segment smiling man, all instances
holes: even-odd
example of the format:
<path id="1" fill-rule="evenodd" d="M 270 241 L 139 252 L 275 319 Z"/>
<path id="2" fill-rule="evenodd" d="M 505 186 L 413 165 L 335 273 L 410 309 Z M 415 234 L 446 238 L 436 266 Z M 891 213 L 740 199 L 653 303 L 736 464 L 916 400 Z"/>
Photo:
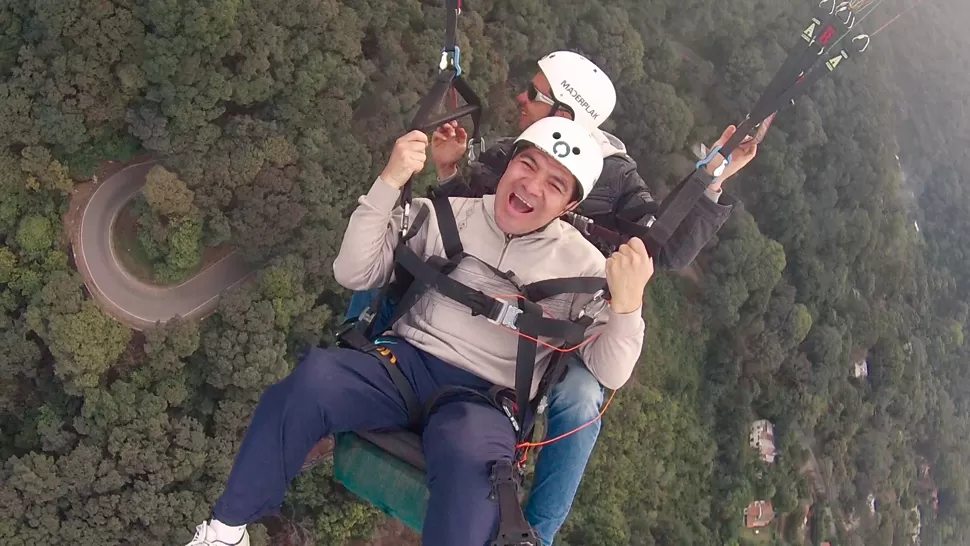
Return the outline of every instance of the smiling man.
<path id="1" fill-rule="evenodd" d="M 607 259 L 575 229 L 556 218 L 579 204 L 596 182 L 604 163 L 593 138 L 580 124 L 563 118 L 547 118 L 532 125 L 516 139 L 513 156 L 493 195 L 477 198 L 450 198 L 446 205 L 455 218 L 459 237 L 467 255 L 447 277 L 494 298 L 520 293 L 518 285 L 499 271 L 515 271 L 515 279 L 525 284 L 568 277 L 605 277 L 612 296 L 608 307 L 599 310 L 585 332 L 587 340 L 577 350 L 597 381 L 615 390 L 627 381 L 640 354 L 644 333 L 641 306 L 645 286 L 653 273 L 652 261 L 641 242 L 634 238 Z M 245 526 L 280 507 L 287 488 L 315 443 L 334 432 L 403 428 L 409 423 L 408 404 L 386 366 L 372 353 L 338 348 L 311 350 L 287 378 L 264 392 L 236 459 L 225 490 L 215 506 L 212 520 L 200 524 L 190 546 L 249 545 Z M 490 499 L 489 463 L 514 457 L 516 433 L 511 422 L 501 410 L 473 396 L 444 399 L 423 423 L 422 439 L 430 494 L 422 540 L 424 546 L 484 546 L 496 535 L 499 505 Z M 488 394 L 493 388 L 514 389 L 519 332 L 492 322 L 435 290 L 427 290 L 376 344 L 388 352 L 420 407 L 448 385 Z M 402 186 L 425 165 L 428 136 L 416 130 L 399 138 L 386 166 L 352 215 L 333 269 L 338 283 L 352 290 L 369 290 L 386 283 L 393 272 L 403 216 L 399 203 Z M 423 259 L 446 256 L 438 214 L 428 199 L 414 199 L 409 224 L 421 226 L 404 244 Z M 561 294 L 541 300 L 549 319 L 571 321 L 590 309 L 591 294 Z M 551 339 L 537 349 L 530 399 L 537 395 L 539 382 L 561 340 Z M 429 215 L 425 222 L 417 222 L 422 209 Z"/>

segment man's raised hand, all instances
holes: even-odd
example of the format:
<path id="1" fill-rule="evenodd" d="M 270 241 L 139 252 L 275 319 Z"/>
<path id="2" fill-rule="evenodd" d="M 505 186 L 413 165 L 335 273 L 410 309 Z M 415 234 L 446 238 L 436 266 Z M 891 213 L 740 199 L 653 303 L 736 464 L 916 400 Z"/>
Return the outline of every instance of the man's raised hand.
<path id="1" fill-rule="evenodd" d="M 428 145 L 428 136 L 420 130 L 413 130 L 396 140 L 389 160 L 380 176 L 385 182 L 396 188 L 402 188 L 412 176 L 423 169 L 427 158 L 426 150 Z"/>
<path id="2" fill-rule="evenodd" d="M 467 132 L 455 120 L 444 124 L 437 128 L 432 136 L 431 145 L 432 158 L 435 164 L 439 179 L 448 178 L 457 172 L 457 165 L 466 151 L 468 144 Z"/>
<path id="3" fill-rule="evenodd" d="M 718 179 L 711 189 L 717 191 L 726 180 L 736 174 L 753 160 L 757 153 L 758 144 L 747 136 L 731 155 L 732 160 Z M 737 128 L 733 125 L 729 125 L 722 133 L 720 137 L 711 148 L 724 145 L 734 134 Z M 706 167 L 707 172 L 713 175 L 715 169 L 724 162 L 724 158 L 719 152 L 712 161 Z"/>
<path id="4" fill-rule="evenodd" d="M 634 237 L 617 249 L 606 261 L 606 273 L 609 290 L 612 296 L 611 307 L 614 312 L 620 314 L 630 313 L 638 309 L 642 304 L 645 287 L 654 272 L 654 264 L 642 241 L 638 238 Z"/>

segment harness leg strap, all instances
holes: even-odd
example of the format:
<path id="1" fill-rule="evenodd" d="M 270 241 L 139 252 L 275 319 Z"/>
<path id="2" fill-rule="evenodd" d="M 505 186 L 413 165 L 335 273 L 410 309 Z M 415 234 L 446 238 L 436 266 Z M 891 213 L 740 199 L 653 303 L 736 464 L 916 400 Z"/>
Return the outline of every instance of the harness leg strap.
<path id="1" fill-rule="evenodd" d="M 385 347 L 378 346 L 369 354 L 373 354 L 382 364 L 399 392 L 403 398 L 408 416 L 408 428 L 417 432 L 422 424 L 422 411 L 416 395 L 408 380 L 397 364 L 397 359 L 390 350 Z"/>
<path id="2" fill-rule="evenodd" d="M 491 471 L 492 493 L 489 500 L 497 500 L 499 507 L 499 528 L 495 540 L 491 541 L 491 546 L 541 546 L 538 536 L 525 520 L 517 495 L 519 483 L 519 475 L 510 459 L 502 459 L 491 463 Z"/>
<path id="3" fill-rule="evenodd" d="M 368 339 L 362 332 L 360 324 L 351 324 L 337 335 L 342 345 L 371 355 L 378 359 L 387 372 L 395 386 L 403 398 L 408 416 L 408 423 L 407 428 L 418 433 L 423 422 L 421 407 L 418 402 L 418 398 L 406 377 L 399 367 L 396 356 L 386 347 L 378 345 Z"/>

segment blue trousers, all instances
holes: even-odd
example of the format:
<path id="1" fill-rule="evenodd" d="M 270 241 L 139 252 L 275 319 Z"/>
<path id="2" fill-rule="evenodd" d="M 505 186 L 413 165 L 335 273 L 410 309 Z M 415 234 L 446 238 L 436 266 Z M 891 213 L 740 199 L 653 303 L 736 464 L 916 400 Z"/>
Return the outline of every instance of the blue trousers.
<path id="1" fill-rule="evenodd" d="M 265 391 L 258 404 L 223 493 L 213 509 L 213 517 L 231 526 L 251 523 L 280 508 L 286 490 L 316 442 L 333 432 L 402 428 L 407 424 L 406 404 L 381 363 L 371 355 L 347 349 L 311 349 L 288 377 Z M 430 495 L 422 540 L 422 546 L 487 545 L 498 530 L 498 504 L 488 499 L 491 490 L 488 463 L 514 457 L 515 434 L 509 419 L 496 408 L 480 402 L 456 399 L 442 403 L 429 419 L 422 437 Z M 441 387 L 450 384 L 486 391 L 491 385 L 486 381 L 418 350 L 401 339 L 386 338 L 381 342 L 391 349 L 421 404 Z"/>
<path id="2" fill-rule="evenodd" d="M 542 448 L 536 463 L 533 485 L 525 510 L 527 520 L 537 533 L 545 546 L 551 546 L 558 531 L 566 520 L 579 487 L 587 463 L 597 440 L 602 424 L 598 419 L 595 423 L 569 436 Z M 547 438 L 554 438 L 570 432 L 586 424 L 597 416 L 604 400 L 604 390 L 578 357 L 570 354 L 567 377 L 553 388 L 549 394 L 547 413 Z M 376 295 L 377 290 L 353 293 L 347 314 L 348 319 L 358 317 Z M 386 304 L 382 309 L 374 331 L 382 332 L 393 310 Z"/>

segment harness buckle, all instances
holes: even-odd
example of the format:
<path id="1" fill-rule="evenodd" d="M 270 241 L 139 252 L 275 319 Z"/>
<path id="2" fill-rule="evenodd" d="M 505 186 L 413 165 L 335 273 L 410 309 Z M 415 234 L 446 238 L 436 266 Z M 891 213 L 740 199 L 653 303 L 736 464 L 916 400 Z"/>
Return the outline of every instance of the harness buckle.
<path id="1" fill-rule="evenodd" d="M 517 319 L 523 312 L 521 308 L 504 300 L 495 300 L 502 304 L 495 318 L 487 318 L 488 321 L 498 325 L 507 327 L 514 330 L 518 330 L 517 323 Z"/>
<path id="2" fill-rule="evenodd" d="M 592 319 L 594 319 L 605 309 L 608 304 L 603 296 L 605 292 L 601 289 L 594 294 L 592 299 L 581 309 L 578 315 L 577 320 L 588 316 Z"/>
<path id="3" fill-rule="evenodd" d="M 516 416 L 518 412 L 518 407 L 515 401 L 515 394 L 506 388 L 493 387 L 489 392 L 489 397 L 491 401 L 496 407 L 500 408 L 510 421 L 517 435 L 521 432 L 521 428 Z"/>
<path id="4" fill-rule="evenodd" d="M 585 236 L 589 237 L 591 234 L 590 227 L 594 224 L 593 220 L 585 216 L 580 215 L 573 212 L 567 212 L 565 215 L 568 223 L 578 230 Z"/>
<path id="5" fill-rule="evenodd" d="M 548 395 L 544 394 L 541 398 L 537 407 L 536 416 L 541 415 L 545 412 L 548 407 Z"/>
<path id="6" fill-rule="evenodd" d="M 370 306 L 364 308 L 358 317 L 358 321 L 366 323 L 369 325 L 376 317 L 376 313 L 370 311 Z"/>
<path id="7" fill-rule="evenodd" d="M 385 347 L 381 346 L 377 346 L 373 351 L 383 358 L 387 359 L 390 364 L 396 364 L 397 362 L 396 356 L 393 354 L 391 350 Z"/>

